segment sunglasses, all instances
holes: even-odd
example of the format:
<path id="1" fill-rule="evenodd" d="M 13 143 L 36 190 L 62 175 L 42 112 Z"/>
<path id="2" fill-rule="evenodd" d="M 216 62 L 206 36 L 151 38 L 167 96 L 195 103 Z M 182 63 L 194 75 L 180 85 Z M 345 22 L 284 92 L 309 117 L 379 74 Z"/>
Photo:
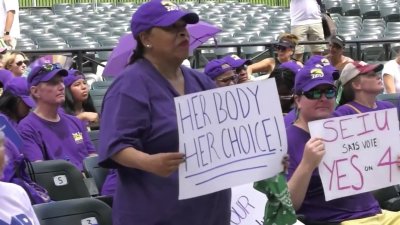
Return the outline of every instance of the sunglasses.
<path id="1" fill-rule="evenodd" d="M 24 61 L 20 61 L 16 62 L 16 64 L 17 66 L 21 66 L 23 64 L 28 65 L 29 64 L 29 60 L 22 60 Z"/>
<path id="2" fill-rule="evenodd" d="M 242 70 L 247 70 L 247 65 L 244 65 L 235 69 L 235 71 L 238 75 Z"/>
<path id="3" fill-rule="evenodd" d="M 321 99 L 322 95 L 324 94 L 327 99 L 331 99 L 335 98 L 336 94 L 336 89 L 332 88 L 328 88 L 330 89 L 321 90 L 323 89 L 314 89 L 307 92 L 303 92 L 302 95 L 303 95 L 307 98 L 313 100 Z"/>
<path id="4" fill-rule="evenodd" d="M 281 51 L 285 51 L 289 48 L 284 46 L 278 45 L 276 45 L 275 48 L 276 50 Z"/>
<path id="5" fill-rule="evenodd" d="M 238 77 L 240 77 L 236 74 L 228 77 L 226 77 L 217 79 L 217 81 L 224 82 L 222 83 L 227 83 L 231 81 L 232 81 L 236 84 L 238 80 Z"/>

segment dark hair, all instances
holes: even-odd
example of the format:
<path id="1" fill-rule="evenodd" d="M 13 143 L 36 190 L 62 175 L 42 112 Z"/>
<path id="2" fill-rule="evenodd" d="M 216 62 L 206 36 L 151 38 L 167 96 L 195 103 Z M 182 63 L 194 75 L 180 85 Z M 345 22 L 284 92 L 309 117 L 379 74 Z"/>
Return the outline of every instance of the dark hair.
<path id="1" fill-rule="evenodd" d="M 277 85 L 277 86 L 282 85 L 283 85 L 287 86 L 289 90 L 292 90 L 294 88 L 295 78 L 295 73 L 289 69 L 283 68 L 277 68 L 272 71 L 269 77 L 271 78 L 275 78 Z"/>
<path id="2" fill-rule="evenodd" d="M 339 101 L 338 106 L 340 106 L 352 101 L 355 99 L 355 93 L 352 86 L 352 82 L 354 78 L 348 82 L 344 85 L 342 85 L 340 83 L 339 90 L 341 85 L 342 90 L 341 96 Z"/>
<path id="3" fill-rule="evenodd" d="M 6 90 L 7 91 L 4 91 L 0 97 L 0 112 L 2 113 L 13 120 L 18 123 L 22 118 L 18 118 L 18 112 L 17 114 L 18 107 L 18 103 L 20 99 L 20 97 L 16 96 L 12 93 L 10 91 Z"/>
<path id="4" fill-rule="evenodd" d="M 66 87 L 68 88 L 65 88 L 65 101 L 63 105 L 63 107 L 66 113 L 71 115 L 75 115 L 75 106 L 74 104 L 75 100 L 70 89 L 70 87 Z M 97 112 L 95 107 L 94 106 L 92 99 L 89 92 L 87 100 L 82 103 L 82 107 L 85 112 Z"/>
<path id="5" fill-rule="evenodd" d="M 135 38 L 137 42 L 136 48 L 133 52 L 129 61 L 127 65 L 130 65 L 134 63 L 139 59 L 143 58 L 144 56 L 144 46 L 139 37 L 135 37 Z"/>

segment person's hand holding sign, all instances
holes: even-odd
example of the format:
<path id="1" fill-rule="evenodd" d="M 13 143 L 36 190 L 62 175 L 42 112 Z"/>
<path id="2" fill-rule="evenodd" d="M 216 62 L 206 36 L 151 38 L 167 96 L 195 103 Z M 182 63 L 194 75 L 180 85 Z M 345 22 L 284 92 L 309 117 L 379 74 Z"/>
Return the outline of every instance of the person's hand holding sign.
<path id="1" fill-rule="evenodd" d="M 303 157 L 301 163 L 305 167 L 311 169 L 309 170 L 314 170 L 320 163 L 325 153 L 325 149 L 324 144 L 321 138 L 311 138 L 306 144 L 304 150 Z"/>
<path id="2" fill-rule="evenodd" d="M 169 176 L 178 169 L 180 162 L 181 164 L 184 160 L 184 154 L 176 152 L 172 152 L 174 153 L 161 153 L 150 155 L 148 155 L 146 164 L 148 165 L 147 171 L 148 171 L 162 177 L 167 177 Z"/>

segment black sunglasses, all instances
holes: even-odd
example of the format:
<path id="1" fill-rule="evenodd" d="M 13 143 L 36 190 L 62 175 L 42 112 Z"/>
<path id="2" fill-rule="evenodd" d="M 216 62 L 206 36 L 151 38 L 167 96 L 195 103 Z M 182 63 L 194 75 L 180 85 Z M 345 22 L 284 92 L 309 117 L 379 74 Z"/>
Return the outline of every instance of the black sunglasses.
<path id="1" fill-rule="evenodd" d="M 237 74 L 227 77 L 216 79 L 219 81 L 225 83 L 232 81 L 235 83 L 237 83 L 238 77 L 238 75 Z"/>
<path id="2" fill-rule="evenodd" d="M 17 66 L 21 66 L 23 64 L 28 65 L 29 64 L 29 60 L 22 60 L 24 61 L 20 61 L 16 62 L 16 64 Z"/>
<path id="3" fill-rule="evenodd" d="M 313 100 L 321 99 L 323 93 L 324 94 L 327 99 L 331 99 L 335 98 L 336 94 L 336 89 L 334 88 L 330 88 L 328 89 L 315 89 L 305 92 L 301 93 L 307 98 Z"/>
<path id="4" fill-rule="evenodd" d="M 279 45 L 277 45 L 276 44 L 275 49 L 281 51 L 285 51 L 289 48 L 284 46 Z"/>
<path id="5" fill-rule="evenodd" d="M 247 65 L 244 65 L 235 69 L 235 71 L 238 75 L 242 70 L 247 70 Z"/>

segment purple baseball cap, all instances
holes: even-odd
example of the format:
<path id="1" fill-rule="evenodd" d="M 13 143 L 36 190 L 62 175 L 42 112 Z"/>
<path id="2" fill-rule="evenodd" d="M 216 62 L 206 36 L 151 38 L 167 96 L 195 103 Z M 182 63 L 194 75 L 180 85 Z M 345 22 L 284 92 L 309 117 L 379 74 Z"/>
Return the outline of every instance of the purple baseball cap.
<path id="1" fill-rule="evenodd" d="M 134 37 L 136 37 L 142 32 L 150 29 L 154 27 L 166 27 L 172 25 L 178 21 L 178 20 L 182 19 L 188 24 L 194 24 L 199 21 L 199 17 L 196 13 L 190 12 L 180 9 L 178 5 L 169 1 L 157 0 L 150 0 L 139 7 L 136 12 L 132 15 L 131 26 L 131 30 Z"/>
<path id="2" fill-rule="evenodd" d="M 323 68 L 325 74 L 331 74 L 331 75 L 335 81 L 336 80 L 339 79 L 340 75 L 340 72 L 332 65 L 328 59 L 323 56 L 319 55 L 313 55 L 305 62 L 304 66 L 314 66 Z"/>
<path id="3" fill-rule="evenodd" d="M 322 67 L 318 66 L 306 66 L 304 67 L 298 71 L 295 77 L 295 93 L 298 94 L 300 93 L 309 91 L 317 86 L 324 84 L 334 86 L 334 80 L 331 74 L 325 74 Z"/>
<path id="4" fill-rule="evenodd" d="M 225 60 L 221 59 L 215 59 L 208 62 L 208 63 L 205 67 L 204 73 L 212 79 L 214 80 L 215 78 L 224 73 L 233 69 Z"/>
<path id="5" fill-rule="evenodd" d="M 278 68 L 283 69 L 288 69 L 290 70 L 295 74 L 303 67 L 294 61 L 287 61 L 289 62 L 285 62 L 281 64 L 280 64 Z"/>
<path id="6" fill-rule="evenodd" d="M 242 67 L 244 65 L 249 65 L 251 64 L 251 60 L 247 59 L 241 59 L 239 56 L 235 55 L 228 55 L 222 58 L 222 59 L 226 61 L 231 67 L 235 69 L 238 68 Z"/>
<path id="7" fill-rule="evenodd" d="M 69 71 L 68 69 L 68 74 L 65 78 L 64 76 L 64 83 L 66 87 L 67 87 L 71 86 L 74 82 L 80 79 L 84 79 L 84 77 L 82 73 L 78 70 L 74 69 L 70 69 Z"/>
<path id="8" fill-rule="evenodd" d="M 56 64 L 46 64 L 48 63 L 38 66 L 32 68 L 28 75 L 28 86 L 29 90 L 32 86 L 37 86 L 40 82 L 46 82 L 50 80 L 56 75 L 60 75 L 64 77 L 68 75 L 68 71 L 62 68 L 60 65 Z"/>
<path id="9" fill-rule="evenodd" d="M 20 97 L 23 100 L 25 104 L 31 108 L 33 108 L 35 107 L 35 103 L 33 99 L 30 96 L 30 92 L 28 88 L 28 83 L 26 78 L 24 77 L 14 77 L 5 85 L 4 90 L 4 91 L 8 91 L 15 95 L 16 96 Z"/>
<path id="10" fill-rule="evenodd" d="M 14 77 L 11 71 L 4 69 L 0 69 L 0 83 L 1 83 L 3 87 Z"/>

